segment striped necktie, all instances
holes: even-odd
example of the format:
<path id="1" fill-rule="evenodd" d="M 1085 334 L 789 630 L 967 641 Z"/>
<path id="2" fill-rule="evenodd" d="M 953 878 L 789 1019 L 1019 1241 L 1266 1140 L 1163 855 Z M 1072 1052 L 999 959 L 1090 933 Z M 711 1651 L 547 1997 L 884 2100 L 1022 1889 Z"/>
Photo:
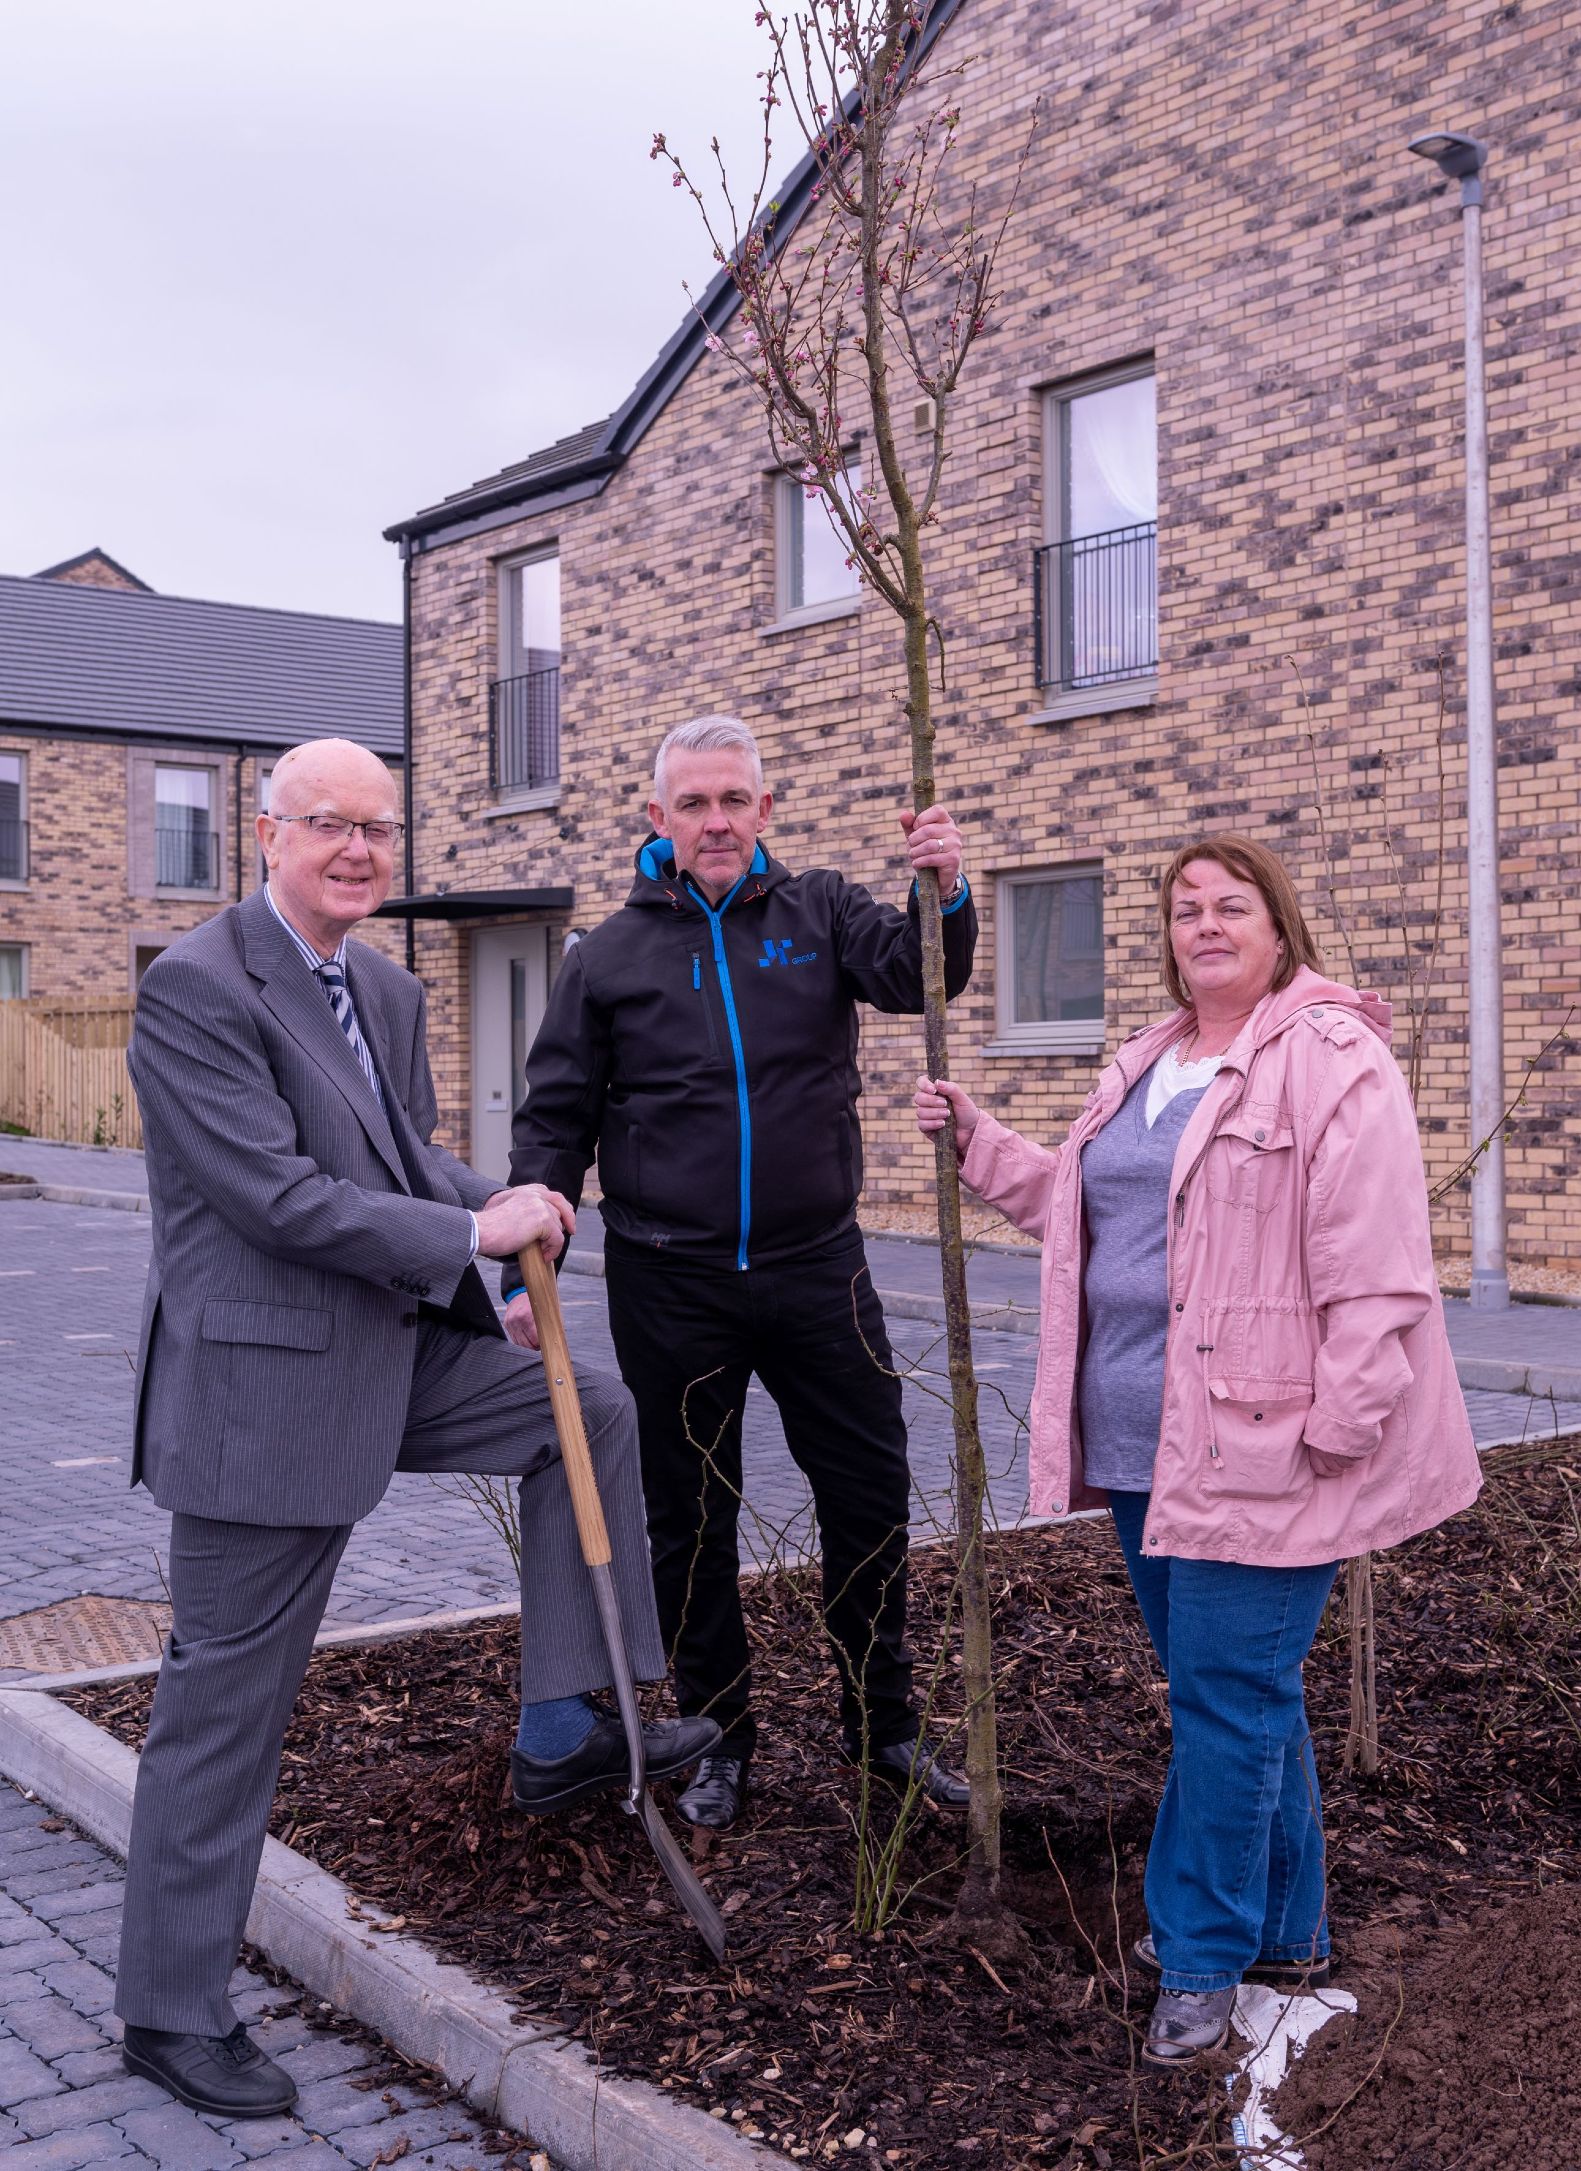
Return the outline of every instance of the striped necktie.
<path id="1" fill-rule="evenodd" d="M 372 1055 L 361 1033 L 344 972 L 339 964 L 331 960 L 320 963 L 315 970 L 325 990 L 335 1015 L 366 1078 L 382 1108 L 383 1096 Z"/>

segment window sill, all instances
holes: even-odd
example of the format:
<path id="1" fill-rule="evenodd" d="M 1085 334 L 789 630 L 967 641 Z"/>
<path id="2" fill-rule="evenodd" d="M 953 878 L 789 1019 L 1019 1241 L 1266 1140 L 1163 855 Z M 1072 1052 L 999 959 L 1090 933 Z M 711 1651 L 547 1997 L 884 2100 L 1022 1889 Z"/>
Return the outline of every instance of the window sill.
<path id="1" fill-rule="evenodd" d="M 1030 725 L 1092 717 L 1117 711 L 1149 707 L 1157 703 L 1158 677 L 1153 674 L 1100 687 L 1078 689 L 1053 695 L 1043 708 L 1025 719 Z"/>
<path id="2" fill-rule="evenodd" d="M 1098 1026 L 1092 1033 L 1073 1034 L 1069 1037 L 1048 1035 L 1018 1039 L 996 1039 L 980 1047 L 977 1053 L 992 1058 L 1035 1055 L 1085 1056 L 1103 1053 L 1105 1038 L 1102 1027 Z"/>
<path id="3" fill-rule="evenodd" d="M 482 810 L 483 818 L 490 821 L 509 818 L 524 813 L 554 809 L 560 804 L 561 786 L 558 781 L 501 798 L 493 805 Z"/>
<path id="4" fill-rule="evenodd" d="M 789 613 L 758 629 L 759 637 L 766 638 L 788 633 L 801 628 L 845 618 L 857 614 L 861 608 L 862 598 L 859 594 L 834 599 Z"/>
<path id="5" fill-rule="evenodd" d="M 169 885 L 156 885 L 152 894 L 156 901 L 184 902 L 189 901 L 201 902 L 217 906 L 225 901 L 218 886 L 200 888 Z"/>
<path id="6" fill-rule="evenodd" d="M 30 887 L 31 877 L 0 877 L 0 892 L 7 893 L 19 893 L 24 892 Z"/>

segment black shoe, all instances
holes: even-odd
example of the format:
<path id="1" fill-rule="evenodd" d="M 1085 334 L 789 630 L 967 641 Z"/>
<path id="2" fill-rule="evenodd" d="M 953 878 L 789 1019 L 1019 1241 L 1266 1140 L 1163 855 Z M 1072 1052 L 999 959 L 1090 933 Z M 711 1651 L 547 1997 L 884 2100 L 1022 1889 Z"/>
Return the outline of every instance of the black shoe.
<path id="1" fill-rule="evenodd" d="M 682 1817 L 690 1824 L 716 1830 L 726 1829 L 735 1823 L 747 1788 L 748 1760 L 741 1756 L 715 1752 L 704 1756 L 692 1781 L 678 1796 L 676 1805 Z"/>
<path id="2" fill-rule="evenodd" d="M 582 1743 L 567 1756 L 553 1760 L 536 1759 L 513 1748 L 510 1755 L 514 1806 L 527 1814 L 540 1815 L 556 1811 L 600 1791 L 624 1788 L 629 1781 L 630 1761 L 624 1731 L 617 1721 L 598 1717 Z M 687 1768 L 718 1745 L 722 1731 L 713 1719 L 689 1718 L 650 1724 L 643 1729 L 648 1780 L 666 1778 Z"/>
<path id="3" fill-rule="evenodd" d="M 916 1782 L 926 1798 L 937 1806 L 953 1809 L 966 1808 L 971 1795 L 965 1777 L 941 1765 L 926 1737 L 916 1736 L 909 1740 L 868 1751 L 867 1768 L 873 1777 L 903 1793 Z M 861 1762 L 847 1743 L 844 1754 L 849 1762 Z"/>
<path id="4" fill-rule="evenodd" d="M 1160 1990 L 1142 2050 L 1143 2061 L 1154 2066 L 1180 2066 L 1225 2046 L 1238 1985 L 1226 1989 L 1207 1992 Z"/>
<path id="5" fill-rule="evenodd" d="M 190 2108 L 224 2118 L 263 2118 L 281 2115 L 296 2101 L 298 2090 L 292 2078 L 251 2040 L 241 2022 L 223 2037 L 128 2026 L 124 2029 L 123 2060 L 129 2071 L 152 2080 Z"/>
<path id="6" fill-rule="evenodd" d="M 1310 1961 L 1258 1960 L 1245 1970 L 1244 1980 L 1273 1987 L 1287 1993 L 1325 1987 L 1330 1982 L 1332 1972 L 1330 1956 L 1325 1955 Z M 1133 1956 L 1141 1968 L 1154 1975 L 1160 1975 L 1163 1969 L 1149 1932 L 1132 1946 Z"/>

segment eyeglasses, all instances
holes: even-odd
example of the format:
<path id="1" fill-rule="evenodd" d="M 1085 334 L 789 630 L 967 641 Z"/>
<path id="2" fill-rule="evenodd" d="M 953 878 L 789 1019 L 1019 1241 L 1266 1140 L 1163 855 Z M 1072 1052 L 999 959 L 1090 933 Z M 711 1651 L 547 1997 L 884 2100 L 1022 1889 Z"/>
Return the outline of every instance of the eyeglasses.
<path id="1" fill-rule="evenodd" d="M 360 829 L 369 848 L 392 848 L 399 845 L 404 835 L 404 823 L 383 819 L 359 822 L 333 814 L 292 815 L 270 817 L 279 823 L 296 822 L 304 823 L 313 835 L 327 841 L 345 842 Z"/>

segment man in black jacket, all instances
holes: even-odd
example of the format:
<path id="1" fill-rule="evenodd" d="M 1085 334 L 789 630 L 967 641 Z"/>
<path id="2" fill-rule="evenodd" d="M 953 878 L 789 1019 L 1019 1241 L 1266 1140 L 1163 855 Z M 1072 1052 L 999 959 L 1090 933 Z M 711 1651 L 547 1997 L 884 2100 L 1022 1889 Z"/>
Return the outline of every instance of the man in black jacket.
<path id="1" fill-rule="evenodd" d="M 713 1716 L 725 1734 L 678 1804 L 691 1821 L 720 1828 L 735 1821 L 755 1740 L 736 1548 L 743 1402 L 754 1372 L 778 1405 L 791 1454 L 811 1485 L 821 1536 L 825 1617 L 840 1678 L 845 1753 L 901 1785 L 914 1769 L 933 1800 L 958 1807 L 967 1791 L 920 1740 L 904 1638 L 909 1477 L 900 1385 L 855 1218 L 861 1182 L 857 1002 L 911 1015 L 922 1011 L 920 924 L 915 895 L 901 912 L 827 868 L 793 875 L 758 844 L 772 808 L 753 736 L 735 719 L 708 717 L 677 728 L 660 745 L 649 817 L 658 835 L 641 850 L 628 902 L 567 956 L 527 1062 L 527 1096 L 515 1117 L 511 1182 L 545 1182 L 575 1203 L 596 1150 L 601 1184 L 609 1316 L 621 1372 L 636 1401 L 657 1601 L 682 1713 Z M 901 818 L 913 867 L 937 870 L 944 911 L 947 992 L 954 997 L 969 981 L 976 929 L 955 822 L 937 807 Z M 535 1344 L 529 1303 L 507 1268 L 507 1333 Z"/>

